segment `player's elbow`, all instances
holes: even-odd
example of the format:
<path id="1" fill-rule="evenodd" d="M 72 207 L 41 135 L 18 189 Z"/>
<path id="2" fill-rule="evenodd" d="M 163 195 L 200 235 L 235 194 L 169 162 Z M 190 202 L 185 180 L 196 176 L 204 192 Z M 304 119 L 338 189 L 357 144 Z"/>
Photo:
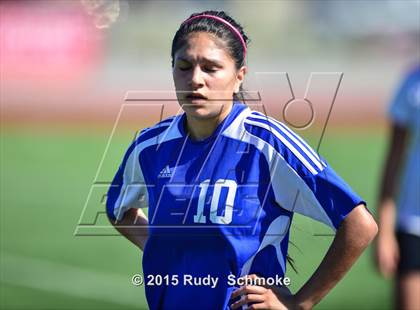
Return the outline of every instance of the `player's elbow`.
<path id="1" fill-rule="evenodd" d="M 354 243 L 360 248 L 366 248 L 374 239 L 378 232 L 378 225 L 373 217 L 364 205 L 359 205 L 348 215 L 344 222 L 344 225 L 349 234 L 349 237 L 355 241 Z"/>
<path id="2" fill-rule="evenodd" d="M 373 241 L 377 234 L 379 229 L 378 230 L 378 226 L 375 220 L 369 212 L 369 216 L 362 224 L 362 229 L 364 237 L 365 244 L 366 246 L 368 245 Z"/>
<path id="3" fill-rule="evenodd" d="M 360 216 L 357 227 L 360 233 L 360 242 L 362 247 L 367 247 L 374 239 L 378 232 L 378 226 L 375 220 L 372 215 L 368 212 L 366 208 L 363 206 L 364 211 L 362 216 Z"/>

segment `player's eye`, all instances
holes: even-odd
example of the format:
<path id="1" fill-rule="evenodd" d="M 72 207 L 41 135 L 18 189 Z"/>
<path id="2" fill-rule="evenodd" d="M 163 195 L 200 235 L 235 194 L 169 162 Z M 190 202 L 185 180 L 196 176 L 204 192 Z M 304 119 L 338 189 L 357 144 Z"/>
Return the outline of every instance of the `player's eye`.
<path id="1" fill-rule="evenodd" d="M 179 60 L 176 65 L 178 69 L 182 71 L 186 71 L 190 69 L 191 69 L 191 64 L 188 62 L 183 60 Z"/>
<path id="2" fill-rule="evenodd" d="M 182 71 L 186 71 L 190 69 L 191 67 L 192 66 L 188 65 L 182 64 L 184 65 L 180 65 L 179 64 L 178 69 Z"/>
<path id="3" fill-rule="evenodd" d="M 207 66 L 202 69 L 206 72 L 212 73 L 217 71 L 217 68 L 212 66 Z"/>

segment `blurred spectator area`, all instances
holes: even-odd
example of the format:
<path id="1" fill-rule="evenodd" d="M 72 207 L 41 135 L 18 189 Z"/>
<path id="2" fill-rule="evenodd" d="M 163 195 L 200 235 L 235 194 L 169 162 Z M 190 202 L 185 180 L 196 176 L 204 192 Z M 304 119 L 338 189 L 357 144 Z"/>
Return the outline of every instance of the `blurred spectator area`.
<path id="1" fill-rule="evenodd" d="M 337 80 L 328 74 L 344 73 L 333 111 L 335 121 L 339 122 L 380 124 L 384 118 L 384 112 L 400 77 L 414 63 L 420 61 L 420 1 L 217 1 L 134 1 L 42 0 L 38 1 L 1 1 L 0 6 L 0 32 L 1 116 L 4 123 L 16 123 L 83 122 L 89 124 L 94 122 L 110 124 L 114 121 L 126 94 L 129 90 L 152 91 L 172 91 L 173 87 L 170 59 L 171 40 L 179 24 L 193 12 L 211 9 L 225 10 L 240 22 L 251 39 L 248 55 L 249 74 L 244 86 L 248 90 L 262 92 L 264 104 L 275 107 L 271 110 L 278 114 L 289 96 L 285 71 L 290 78 L 295 96 L 303 98 L 311 72 L 321 73 L 311 87 L 314 104 L 328 109 Z M 169 102 L 166 113 L 170 114 L 177 110 L 177 102 Z M 147 113 L 142 113 L 140 117 L 147 117 Z"/>

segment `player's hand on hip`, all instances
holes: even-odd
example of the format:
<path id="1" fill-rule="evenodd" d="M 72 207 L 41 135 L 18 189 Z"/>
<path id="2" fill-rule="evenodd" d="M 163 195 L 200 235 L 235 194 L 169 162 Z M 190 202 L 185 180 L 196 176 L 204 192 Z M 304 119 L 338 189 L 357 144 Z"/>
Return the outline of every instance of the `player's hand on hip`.
<path id="1" fill-rule="evenodd" d="M 232 304 L 231 309 L 241 309 L 242 305 L 247 307 L 244 309 L 273 309 L 277 310 L 294 309 L 294 298 L 288 288 L 275 286 L 244 285 L 232 293 L 231 298 L 232 299 L 240 296 L 240 300 Z M 253 274 L 246 277 L 249 279 L 258 279 L 257 275 Z"/>

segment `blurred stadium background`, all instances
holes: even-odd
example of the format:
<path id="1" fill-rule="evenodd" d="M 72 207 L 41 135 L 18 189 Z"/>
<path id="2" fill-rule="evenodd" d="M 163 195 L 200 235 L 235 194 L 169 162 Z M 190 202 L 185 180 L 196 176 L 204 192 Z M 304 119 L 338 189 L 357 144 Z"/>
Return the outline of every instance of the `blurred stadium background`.
<path id="1" fill-rule="evenodd" d="M 131 285 L 131 275 L 141 272 L 141 253 L 120 236 L 80 236 L 80 224 L 92 224 L 93 215 L 103 208 L 102 194 L 116 169 L 125 150 L 136 131 L 178 111 L 177 103 L 171 100 L 161 103 L 144 101 L 140 104 L 128 105 L 124 99 L 128 93 L 143 98 L 162 95 L 172 98 L 173 87 L 170 63 L 171 40 L 180 23 L 192 13 L 208 9 L 225 10 L 242 23 L 251 40 L 248 55 L 249 74 L 244 86 L 247 90 L 260 92 L 262 101 L 249 103 L 259 109 L 263 106 L 271 116 L 283 120 L 282 110 L 291 96 L 285 73 L 289 76 L 296 98 L 303 98 L 310 74 L 314 72 L 307 95 L 315 110 L 315 123 L 304 130 L 295 129 L 312 143 L 330 163 L 368 202 L 374 214 L 376 195 L 386 142 L 387 127 L 386 110 L 400 79 L 420 58 L 420 1 L 86 1 L 2 1 L 0 5 L 1 193 L 0 309 L 147 309 L 143 288 Z M 391 282 L 380 277 L 374 270 L 369 249 L 343 280 L 316 309 L 392 309 Z M 295 259 L 298 273 L 288 270 L 294 292 L 306 281 L 322 258 L 332 238 L 324 227 L 298 216 L 292 228 L 290 254 Z M 303 101 L 296 101 L 288 111 L 287 122 L 294 124 L 304 124 L 311 114 Z M 342 79 L 323 140 L 321 134 L 342 72 Z M 106 223 L 101 213 L 89 234 L 100 231 L 99 225 Z M 120 122 L 114 128 L 118 113 Z"/>

